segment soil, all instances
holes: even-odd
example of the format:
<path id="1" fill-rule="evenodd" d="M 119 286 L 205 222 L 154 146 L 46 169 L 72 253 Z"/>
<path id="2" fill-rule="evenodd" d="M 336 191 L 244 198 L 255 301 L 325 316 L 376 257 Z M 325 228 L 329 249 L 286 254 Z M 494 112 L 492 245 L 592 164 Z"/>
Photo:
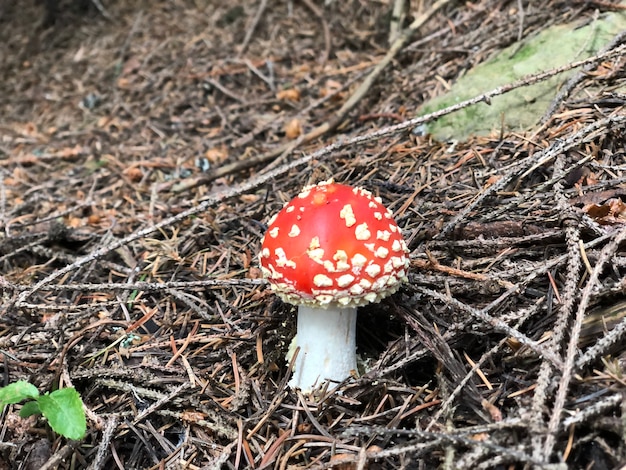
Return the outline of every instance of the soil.
<path id="1" fill-rule="evenodd" d="M 84 403 L 88 431 L 81 440 L 69 440 L 55 432 L 44 417 L 19 418 L 22 403 L 6 405 L 1 416 L 0 469 L 311 468 L 369 469 L 426 469 L 619 468 L 626 464 L 623 414 L 626 313 L 624 291 L 626 220 L 624 55 L 621 36 L 565 86 L 545 120 L 526 132 L 503 128 L 462 141 L 441 142 L 424 132 L 418 109 L 477 63 L 553 24 L 587 24 L 606 11 L 621 11 L 624 6 L 609 1 L 413 1 L 400 26 L 404 35 L 389 38 L 395 20 L 390 0 L 278 1 L 136 0 L 62 1 L 47 11 L 44 2 L 0 0 L 0 284 L 0 345 L 3 386 L 23 379 L 43 393 L 74 386 Z M 289 364 L 285 357 L 295 330 L 295 308 L 278 300 L 261 277 L 257 255 L 268 219 L 304 186 L 331 178 L 372 191 L 392 210 L 412 253 L 408 281 L 394 296 L 359 310 L 357 341 L 361 371 L 332 391 L 324 388 L 311 397 L 287 387 Z"/>

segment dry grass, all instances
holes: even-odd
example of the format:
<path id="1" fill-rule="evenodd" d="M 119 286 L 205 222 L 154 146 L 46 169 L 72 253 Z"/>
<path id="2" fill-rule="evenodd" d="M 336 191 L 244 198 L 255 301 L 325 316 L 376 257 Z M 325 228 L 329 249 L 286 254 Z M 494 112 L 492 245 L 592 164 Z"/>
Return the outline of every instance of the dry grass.
<path id="1" fill-rule="evenodd" d="M 389 5 L 383 2 L 337 1 L 324 8 L 312 2 L 102 1 L 111 16 L 77 14 L 68 5 L 51 29 L 37 28 L 42 8 L 31 3 L 0 3 L 0 172 L 0 253 L 3 295 L 0 334 L 4 383 L 27 379 L 43 390 L 74 385 L 88 409 L 89 432 L 82 442 L 65 442 L 40 422 L 19 420 L 16 405 L 4 409 L 0 468 L 345 468 L 526 468 L 564 461 L 572 468 L 616 468 L 626 463 L 622 409 L 626 301 L 623 294 L 626 180 L 624 95 L 614 90 L 624 83 L 623 57 L 612 56 L 592 65 L 560 98 L 550 119 L 527 134 L 506 133 L 450 144 L 411 134 L 411 120 L 422 102 L 443 92 L 447 83 L 490 54 L 552 23 L 591 19 L 595 11 L 616 8 L 608 2 L 530 2 L 521 21 L 517 1 L 450 2 L 428 19 L 345 117 L 338 112 L 388 50 Z M 260 278 L 256 256 L 267 219 L 305 185 L 331 177 L 375 192 L 394 212 L 411 250 L 410 282 L 391 298 L 361 310 L 357 338 L 365 373 L 316 401 L 287 389 L 286 351 L 295 329 L 292 307 L 277 301 Z M 297 140 L 315 129 L 324 130 L 314 138 Z"/>

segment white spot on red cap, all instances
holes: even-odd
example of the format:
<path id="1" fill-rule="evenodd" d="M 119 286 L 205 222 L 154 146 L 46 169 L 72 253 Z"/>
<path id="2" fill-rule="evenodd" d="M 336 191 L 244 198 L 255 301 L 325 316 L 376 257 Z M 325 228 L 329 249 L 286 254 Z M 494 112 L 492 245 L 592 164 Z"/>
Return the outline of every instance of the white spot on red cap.
<path id="1" fill-rule="evenodd" d="M 354 267 L 360 268 L 364 267 L 367 262 L 367 258 L 359 253 L 358 253 L 353 256 L 351 260 L 353 268 Z"/>
<path id="2" fill-rule="evenodd" d="M 336 262 L 336 271 L 343 272 L 349 270 L 351 266 L 349 265 L 347 253 L 343 250 L 338 250 L 333 257 Z"/>
<path id="3" fill-rule="evenodd" d="M 277 271 L 276 270 L 273 265 L 270 264 L 269 267 L 269 271 L 270 273 L 268 277 L 271 279 L 276 280 L 281 279 L 283 278 L 283 274 Z"/>
<path id="4" fill-rule="evenodd" d="M 356 218 L 353 211 L 351 204 L 347 204 L 341 209 L 340 214 L 340 218 L 345 220 L 346 226 L 349 227 L 353 226 L 356 222 Z"/>
<path id="5" fill-rule="evenodd" d="M 391 236 L 391 232 L 384 230 L 383 231 L 379 230 L 378 229 L 376 238 L 385 242 L 389 241 L 389 240 Z M 397 241 L 396 239 L 392 244 L 392 248 L 393 250 L 393 246 Z"/>
<path id="6" fill-rule="evenodd" d="M 321 248 L 317 248 L 312 250 L 308 250 L 307 253 L 308 257 L 315 262 L 323 265 L 324 261 L 323 256 L 324 258 L 324 250 Z"/>
<path id="7" fill-rule="evenodd" d="M 340 297 L 337 301 L 339 304 L 340 305 L 345 307 L 351 305 L 349 304 L 353 303 L 353 299 L 349 296 L 343 296 L 345 297 Z"/>
<path id="8" fill-rule="evenodd" d="M 353 281 L 354 283 L 355 278 L 353 275 L 349 274 L 344 274 L 337 278 L 337 283 L 338 287 L 342 288 L 346 287 L 352 283 Z"/>
<path id="9" fill-rule="evenodd" d="M 283 248 L 279 247 L 274 250 L 274 252 L 275 258 L 278 260 L 286 260 L 286 254 Z"/>
<path id="10" fill-rule="evenodd" d="M 364 288 L 358 284 L 353 284 L 349 289 L 350 294 L 354 296 L 359 296 L 363 294 L 364 290 Z"/>
<path id="11" fill-rule="evenodd" d="M 363 223 L 358 225 L 355 229 L 355 236 L 357 240 L 366 241 L 364 240 L 369 240 L 371 236 L 371 232 L 369 230 L 368 225 L 367 223 Z"/>
<path id="12" fill-rule="evenodd" d="M 369 264 L 365 269 L 365 271 L 370 277 L 375 278 L 379 275 L 381 271 L 381 267 L 379 265 L 375 264 Z"/>
<path id="13" fill-rule="evenodd" d="M 320 306 L 327 306 L 331 304 L 333 302 L 334 296 L 329 294 L 324 294 L 326 295 L 317 295 L 316 294 L 315 299 Z"/>
<path id="14" fill-rule="evenodd" d="M 390 251 L 386 248 L 382 246 L 379 246 L 376 250 L 375 252 L 375 256 L 378 258 L 385 258 L 388 256 L 389 252 Z"/>
<path id="15" fill-rule="evenodd" d="M 276 267 L 282 268 L 283 267 L 296 268 L 296 263 L 292 260 L 288 259 L 285 252 L 283 248 L 276 248 L 274 254 L 276 259 L 274 260 Z"/>
<path id="16" fill-rule="evenodd" d="M 406 251 L 406 245 L 398 240 L 394 240 L 391 247 L 392 251 L 397 252 Z"/>
<path id="17" fill-rule="evenodd" d="M 289 237 L 297 237 L 300 233 L 300 228 L 295 224 L 293 224 L 289 233 L 288 234 Z"/>
<path id="18" fill-rule="evenodd" d="M 372 303 L 377 301 L 380 300 L 375 292 L 370 292 L 364 296 L 364 298 L 368 303 Z"/>
<path id="19" fill-rule="evenodd" d="M 395 268 L 394 269 L 393 257 L 387 261 L 384 265 L 383 270 L 386 274 L 389 274 L 393 272 Z"/>
<path id="20" fill-rule="evenodd" d="M 319 264 L 324 264 L 324 259 L 323 259 L 325 251 L 324 249 L 320 248 L 320 242 L 318 237 L 313 237 L 310 242 L 308 247 L 307 254 L 313 261 Z"/>
<path id="21" fill-rule="evenodd" d="M 390 276 L 388 275 L 382 275 L 375 280 L 372 286 L 372 290 L 375 291 L 379 291 L 384 290 L 390 278 Z"/>
<path id="22" fill-rule="evenodd" d="M 330 277 L 323 274 L 316 274 L 313 279 L 313 284 L 317 287 L 330 287 L 333 285 L 333 281 Z"/>

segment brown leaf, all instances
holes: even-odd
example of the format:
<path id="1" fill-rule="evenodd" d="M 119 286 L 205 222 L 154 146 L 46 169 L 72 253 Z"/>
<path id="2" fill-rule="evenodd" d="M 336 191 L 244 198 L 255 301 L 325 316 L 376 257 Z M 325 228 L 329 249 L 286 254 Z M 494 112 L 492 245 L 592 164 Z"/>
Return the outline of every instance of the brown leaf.
<path id="1" fill-rule="evenodd" d="M 124 76 L 131 74 L 135 72 L 140 68 L 141 64 L 141 63 L 137 57 L 132 57 L 126 61 L 123 67 L 121 75 Z"/>
<path id="2" fill-rule="evenodd" d="M 225 146 L 218 147 L 214 147 L 207 150 L 204 155 L 207 160 L 212 164 L 220 164 L 228 158 L 228 152 Z"/>
<path id="3" fill-rule="evenodd" d="M 319 93 L 320 99 L 325 97 L 336 93 L 332 100 L 335 101 L 341 100 L 343 98 L 342 93 L 337 93 L 340 90 L 342 86 L 340 82 L 330 79 L 326 81 L 325 85 L 320 88 Z"/>
<path id="4" fill-rule="evenodd" d="M 69 217 L 67 220 L 67 225 L 72 228 L 77 228 L 83 226 L 84 224 L 82 219 L 77 217 Z"/>
<path id="5" fill-rule="evenodd" d="M 585 212 L 598 223 L 604 225 L 622 224 L 626 222 L 626 204 L 619 198 L 612 198 L 607 200 L 602 204 L 588 204 L 583 207 L 583 211 Z"/>
<path id="6" fill-rule="evenodd" d="M 81 155 L 84 151 L 84 150 L 81 146 L 77 145 L 73 147 L 66 147 L 62 149 L 55 153 L 59 156 L 64 159 L 68 159 L 68 160 Z"/>
<path id="7" fill-rule="evenodd" d="M 278 100 L 285 101 L 292 101 L 296 102 L 299 101 L 301 96 L 299 90 L 295 89 L 289 89 L 285 90 L 282 90 L 277 93 L 276 97 Z"/>
<path id="8" fill-rule="evenodd" d="M 117 80 L 117 87 L 121 89 L 126 89 L 130 87 L 130 82 L 127 78 L 121 77 Z"/>
<path id="9" fill-rule="evenodd" d="M 187 422 L 194 423 L 205 419 L 206 417 L 207 416 L 200 412 L 190 411 L 182 411 L 181 416 L 182 420 Z"/>
<path id="10" fill-rule="evenodd" d="M 488 401 L 489 400 L 483 399 L 481 405 L 482 403 L 483 408 L 489 413 L 493 422 L 499 422 L 503 419 L 501 410 L 493 404 Z"/>
<path id="11" fill-rule="evenodd" d="M 290 139 L 295 139 L 302 134 L 302 128 L 300 122 L 297 118 L 295 118 L 285 125 L 285 132 L 286 136 Z"/>
<path id="12" fill-rule="evenodd" d="M 260 269 L 256 267 L 250 267 L 248 271 L 247 277 L 251 279 L 259 279 L 263 277 Z"/>
<path id="13" fill-rule="evenodd" d="M 133 182 L 139 182 L 143 178 L 144 174 L 142 170 L 138 167 L 134 166 L 135 167 L 130 167 L 124 170 L 123 173 Z"/>

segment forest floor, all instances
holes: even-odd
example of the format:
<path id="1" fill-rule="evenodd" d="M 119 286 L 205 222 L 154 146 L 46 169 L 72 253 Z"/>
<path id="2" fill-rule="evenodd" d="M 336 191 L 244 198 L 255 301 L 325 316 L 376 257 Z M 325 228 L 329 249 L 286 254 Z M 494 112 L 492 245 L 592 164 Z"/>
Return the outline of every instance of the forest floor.
<path id="1" fill-rule="evenodd" d="M 625 60 L 619 36 L 601 58 L 578 70 L 543 121 L 524 131 L 502 127 L 489 134 L 456 141 L 439 141 L 424 131 L 419 106 L 444 92 L 462 75 L 497 52 L 554 24 L 586 25 L 602 14 L 624 8 L 609 1 L 414 1 L 401 27 L 406 34 L 394 41 L 390 0 L 301 1 L 115 0 L 91 1 L 86 12 L 67 0 L 49 22 L 40 2 L 0 0 L 0 281 L 3 295 L 0 313 L 0 365 L 4 385 L 24 379 L 43 392 L 74 386 L 84 401 L 88 433 L 79 441 L 58 436 L 43 418 L 19 418 L 20 403 L 6 406 L 2 413 L 0 464 L 1 469 L 320 468 L 363 469 L 618 468 L 626 464 L 625 382 L 626 166 Z M 408 282 L 392 297 L 359 310 L 357 345 L 362 365 L 361 375 L 311 397 L 288 388 L 287 350 L 295 332 L 295 307 L 280 302 L 261 278 L 257 255 L 268 219 L 306 185 L 329 179 L 364 187 L 383 199 L 402 229 L 412 255 Z"/>

